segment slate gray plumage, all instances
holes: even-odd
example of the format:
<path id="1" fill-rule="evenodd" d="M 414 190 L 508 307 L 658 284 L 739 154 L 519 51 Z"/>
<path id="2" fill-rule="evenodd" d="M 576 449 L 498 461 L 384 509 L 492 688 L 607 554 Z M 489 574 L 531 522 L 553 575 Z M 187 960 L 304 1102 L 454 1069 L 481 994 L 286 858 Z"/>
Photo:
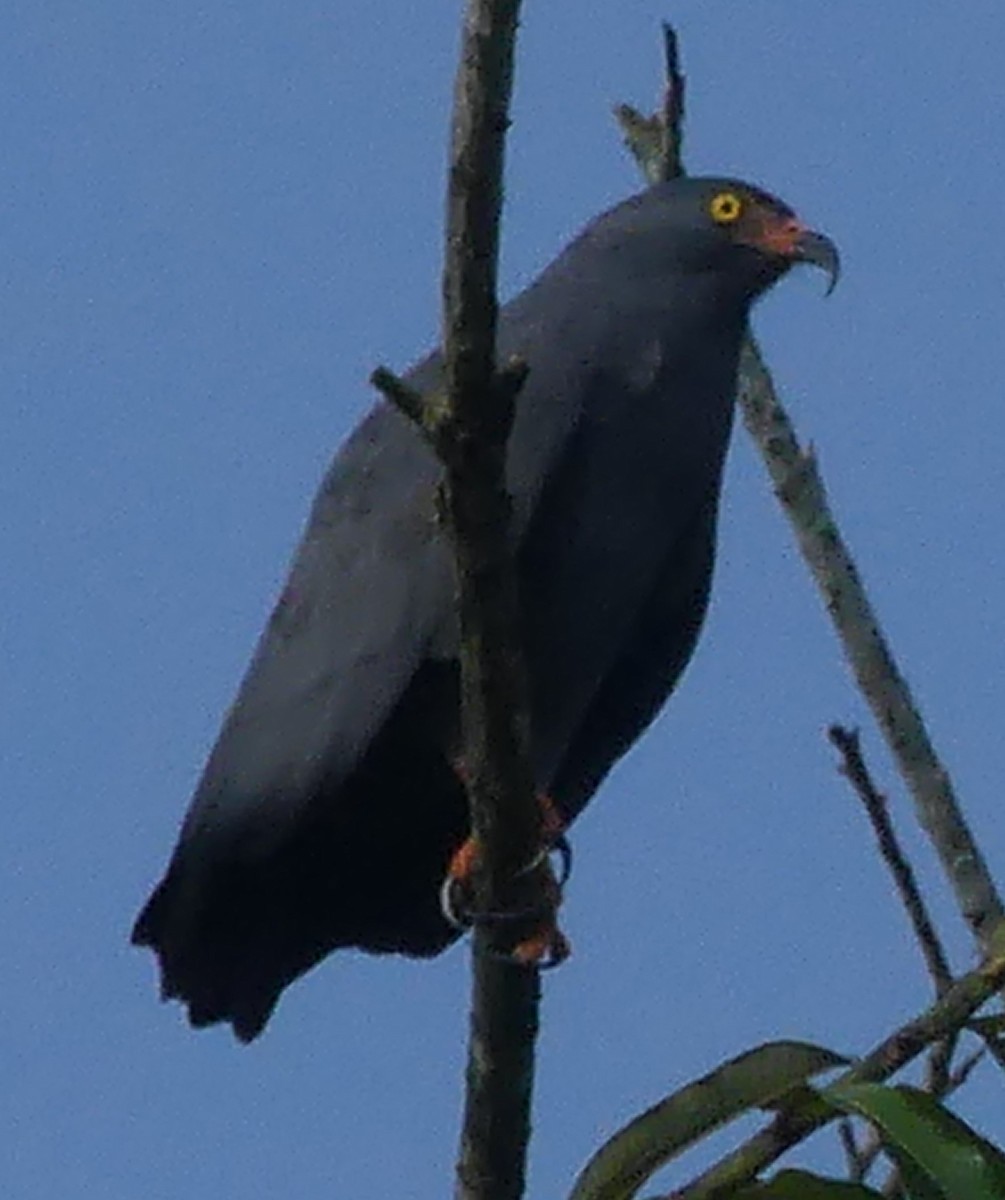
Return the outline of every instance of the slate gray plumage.
<path id="1" fill-rule="evenodd" d="M 458 753 L 455 643 L 450 558 L 432 514 L 438 464 L 405 417 L 381 402 L 345 443 L 323 481 L 289 577 L 202 777 L 169 868 L 135 925 L 133 938 L 160 955 L 163 994 L 185 1000 L 193 1025 L 228 1020 L 244 1041 L 259 1034 L 284 987 L 339 945 L 423 955 L 439 952 L 457 936 L 439 909 L 438 886 L 452 854 L 467 834 L 466 800 L 452 764 Z M 662 705 L 694 650 L 709 594 L 722 466 L 730 434 L 738 354 L 750 304 L 796 261 L 813 261 L 837 273 L 836 251 L 826 239 L 805 230 L 781 202 L 737 180 L 688 179 L 653 187 L 598 218 L 500 315 L 499 353 L 525 358 L 531 370 L 520 396 L 508 463 L 532 704 L 532 757 L 537 785 L 571 821 Z M 407 376 L 417 390 L 435 387 L 441 366 L 435 354 Z M 724 195 L 736 200 L 742 213 L 716 221 L 713 206 Z"/>

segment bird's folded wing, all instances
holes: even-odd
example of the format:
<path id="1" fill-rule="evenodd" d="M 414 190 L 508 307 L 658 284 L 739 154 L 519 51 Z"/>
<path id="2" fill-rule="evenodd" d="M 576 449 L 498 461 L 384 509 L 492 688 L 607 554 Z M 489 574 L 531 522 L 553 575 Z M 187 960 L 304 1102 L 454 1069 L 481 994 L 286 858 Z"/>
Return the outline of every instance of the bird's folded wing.
<path id="1" fill-rule="evenodd" d="M 333 462 L 317 497 L 287 581 L 214 748 L 184 826 L 183 842 L 225 839 L 233 849 L 235 834 L 248 854 L 263 852 L 289 829 L 322 783 L 329 793 L 353 768 L 409 681 L 451 601 L 450 566 L 441 540 L 436 537 L 433 498 L 438 471 L 432 456 L 401 414 L 381 405 L 368 416 Z"/>
<path id="2" fill-rule="evenodd" d="M 214 748 L 184 825 L 182 841 L 208 850 L 220 835 L 232 853 L 237 840 L 248 854 L 264 853 L 291 827 L 322 786 L 328 802 L 358 762 L 424 658 L 456 654 L 454 595 L 449 551 L 435 520 L 435 492 L 441 472 L 432 451 L 402 413 L 378 403 L 337 455 L 319 492 L 285 587 Z M 594 381 L 595 368 L 581 347 L 590 340 L 594 315 L 577 303 L 577 290 L 568 276 L 568 251 L 499 314 L 499 360 L 521 356 L 531 370 L 520 396 L 509 456 L 508 484 L 514 503 L 514 539 L 521 540 L 547 479 L 563 455 Z M 412 387 L 426 394 L 442 384 L 440 356 L 432 354 L 405 377 Z"/>

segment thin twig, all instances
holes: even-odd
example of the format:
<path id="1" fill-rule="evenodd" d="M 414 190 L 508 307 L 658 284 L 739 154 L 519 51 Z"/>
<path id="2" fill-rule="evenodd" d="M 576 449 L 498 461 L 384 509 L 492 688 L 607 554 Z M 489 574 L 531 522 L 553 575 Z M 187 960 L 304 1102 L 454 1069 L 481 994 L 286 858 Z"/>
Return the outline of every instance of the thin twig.
<path id="1" fill-rule="evenodd" d="M 1000 1026 L 1001 1022 L 1005 1019 L 1005 1015 L 998 1013 L 991 1021 L 981 1020 L 972 1022 L 968 1027 L 982 1039 L 988 1054 L 1001 1070 L 1005 1071 L 1005 1041 L 1003 1041 Z"/>
<path id="2" fill-rule="evenodd" d="M 840 1083 L 882 1082 L 917 1058 L 927 1047 L 947 1036 L 960 1026 L 1005 984 L 1005 945 L 993 947 L 993 953 L 981 966 L 959 978 L 930 1009 L 889 1036 L 839 1079 Z M 821 1100 L 780 1114 L 767 1126 L 682 1189 L 674 1193 L 676 1200 L 705 1200 L 753 1179 L 789 1150 L 835 1117 L 834 1109 Z"/>
<path id="3" fill-rule="evenodd" d="M 662 26 L 664 46 L 664 71 L 665 81 L 662 114 L 659 122 L 661 129 L 661 147 L 659 179 L 670 180 L 684 173 L 683 164 L 683 141 L 686 94 L 686 80 L 681 70 L 678 38 L 674 27 L 668 22 L 663 22 Z"/>
<path id="4" fill-rule="evenodd" d="M 778 498 L 795 531 L 799 547 L 820 590 L 859 687 L 869 706 L 914 800 L 919 821 L 933 843 L 963 915 L 982 949 L 986 951 L 993 931 L 1005 918 L 1005 908 L 978 846 L 966 822 L 947 771 L 935 751 L 919 711 L 883 633 L 829 505 L 814 453 L 801 448 L 753 336 L 747 338 L 741 353 L 738 396 L 746 428 L 760 450 Z M 676 110 L 664 103 L 662 113 L 649 119 L 626 105 L 614 110 L 628 145 L 650 183 L 665 177 L 666 146 L 681 146 L 683 103 L 676 111 L 676 129 L 661 131 L 661 123 Z M 666 81 L 668 92 L 675 87 L 680 68 L 675 64 Z"/>
<path id="5" fill-rule="evenodd" d="M 426 398 L 398 376 L 384 366 L 377 366 L 370 375 L 370 383 L 417 425 L 423 433 L 429 436 L 429 410 Z"/>
<path id="6" fill-rule="evenodd" d="M 888 867 L 923 954 L 938 995 L 945 991 L 952 983 L 952 974 L 946 954 L 920 891 L 912 868 L 901 847 L 890 817 L 886 798 L 875 787 L 862 754 L 859 732 L 834 724 L 828 731 L 829 738 L 842 756 L 841 772 L 849 781 L 862 802 L 876 837 L 881 856 Z"/>
<path id="7" fill-rule="evenodd" d="M 845 1116 L 839 1119 L 837 1125 L 838 1133 L 847 1164 L 849 1181 L 855 1183 L 864 1182 L 876 1156 L 874 1154 L 870 1159 L 867 1147 L 860 1146 L 857 1138 L 852 1120 Z"/>
<path id="8" fill-rule="evenodd" d="M 999 1039 L 993 1038 L 987 1038 L 985 1041 L 985 1046 L 989 1054 L 994 1060 L 999 1068 L 1005 1072 L 1005 1047 Z"/>
<path id="9" fill-rule="evenodd" d="M 840 771 L 849 781 L 862 802 L 876 837 L 881 856 L 889 869 L 934 983 L 937 995 L 942 995 L 952 983 L 952 975 L 946 954 L 920 891 L 912 868 L 900 844 L 890 816 L 886 797 L 875 787 L 862 753 L 859 732 L 834 724 L 827 734 L 842 757 Z M 934 1044 L 928 1057 L 926 1072 L 926 1090 L 936 1097 L 944 1097 L 950 1091 L 954 1077 L 952 1063 L 959 1041 L 960 1031 L 956 1030 Z M 850 1179 L 854 1182 L 863 1181 L 882 1150 L 882 1140 L 874 1132 L 861 1147 L 856 1144 Z M 883 1186 L 882 1195 L 897 1196 L 902 1189 L 899 1173 L 894 1167 Z"/>
<path id="10" fill-rule="evenodd" d="M 948 1096 L 958 1090 L 966 1083 L 973 1071 L 987 1055 L 987 1047 L 981 1046 L 955 1067 L 950 1076 L 944 1095 Z"/>
<path id="11" fill-rule="evenodd" d="M 942 1041 L 935 1043 L 930 1052 L 927 1060 L 925 1089 L 934 1096 L 941 1097 L 947 1094 L 952 1077 L 952 1065 L 959 1043 L 961 1031 L 957 1030 Z"/>
<path id="12" fill-rule="evenodd" d="M 648 117 L 627 103 L 616 105 L 613 111 L 624 138 L 624 143 L 637 162 L 648 183 L 655 184 L 670 180 L 684 174 L 682 150 L 685 109 L 685 78 L 680 69 L 679 45 L 675 29 L 664 21 L 663 26 L 665 84 L 661 111 Z"/>

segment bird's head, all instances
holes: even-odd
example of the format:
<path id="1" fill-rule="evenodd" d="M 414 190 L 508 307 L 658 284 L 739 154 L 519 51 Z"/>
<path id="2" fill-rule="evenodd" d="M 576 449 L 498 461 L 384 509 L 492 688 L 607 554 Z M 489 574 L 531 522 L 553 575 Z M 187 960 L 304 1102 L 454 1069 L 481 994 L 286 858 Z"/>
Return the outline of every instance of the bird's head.
<path id="1" fill-rule="evenodd" d="M 784 202 L 755 186 L 735 179 L 687 177 L 654 186 L 611 214 L 622 225 L 621 236 L 639 234 L 636 250 L 650 255 L 653 263 L 692 275 L 715 275 L 752 299 L 771 285 L 795 263 L 815 264 L 829 274 L 828 294 L 835 287 L 841 270 L 838 250 L 829 238 L 808 228 Z"/>

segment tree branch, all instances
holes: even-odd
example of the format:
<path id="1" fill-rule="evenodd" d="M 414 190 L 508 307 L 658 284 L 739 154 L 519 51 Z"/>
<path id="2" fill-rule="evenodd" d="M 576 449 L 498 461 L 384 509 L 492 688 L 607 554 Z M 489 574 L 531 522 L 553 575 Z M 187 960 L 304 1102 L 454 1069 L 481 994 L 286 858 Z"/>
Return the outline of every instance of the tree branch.
<path id="1" fill-rule="evenodd" d="M 952 983 L 952 974 L 946 954 L 917 884 L 913 870 L 902 850 L 889 815 L 886 798 L 876 789 L 862 755 L 859 733 L 834 724 L 829 730 L 829 737 L 842 756 L 841 771 L 849 781 L 862 802 L 877 839 L 880 852 L 890 871 L 935 985 L 937 995 L 941 995 Z"/>
<path id="2" fill-rule="evenodd" d="M 841 1083 L 883 1082 L 915 1059 L 929 1046 L 949 1036 L 957 1029 L 1005 984 L 1005 945 L 995 945 L 988 959 L 979 967 L 963 976 L 927 1011 L 889 1036 L 840 1078 Z M 753 1179 L 794 1146 L 838 1115 L 823 1099 L 791 1111 L 782 1111 L 769 1125 L 674 1194 L 674 1200 L 709 1200 Z"/>
<path id="3" fill-rule="evenodd" d="M 443 295 L 444 393 L 423 399 L 388 372 L 374 374 L 377 386 L 421 427 L 445 466 L 440 508 L 455 552 L 460 649 L 464 772 L 469 795 L 472 833 L 481 849 L 475 910 L 494 913 L 517 903 L 523 912 L 541 900 L 549 871 L 520 872 L 538 854 L 543 834 L 527 752 L 527 687 L 519 639 L 516 585 L 508 538 L 510 506 L 505 477 L 506 448 L 513 421 L 515 397 L 527 370 L 518 362 L 496 375 L 497 269 L 504 157 L 520 0 L 467 0 L 452 117 Z M 464 1119 L 457 1170 L 457 1196 L 462 1200 L 518 1200 L 524 1191 L 540 989 L 538 971 L 500 958 L 501 942 L 511 942 L 520 922 L 477 926 L 473 941 L 473 992 Z"/>
<path id="4" fill-rule="evenodd" d="M 515 581 L 508 546 L 509 499 L 505 484 L 505 452 L 512 422 L 514 389 L 500 387 L 495 374 L 496 286 L 505 135 L 507 129 L 519 0 L 467 0 L 455 97 L 447 205 L 446 255 L 443 281 L 445 389 L 454 450 L 447 463 L 445 509 L 457 559 L 466 771 L 471 795 L 473 832 L 483 844 L 486 900 L 497 898 L 505 880 L 537 853 L 542 836 L 526 753 L 526 686 L 518 647 Z"/>
<path id="5" fill-rule="evenodd" d="M 464 1116 L 457 1173 L 457 1200 L 520 1200 L 525 1180 L 540 990 L 537 968 L 517 965 L 505 953 L 547 903 L 554 904 L 549 865 L 528 873 L 525 865 L 539 857 L 543 831 L 527 753 L 527 687 L 519 637 L 516 585 L 508 538 L 510 503 L 505 480 L 506 449 L 513 422 L 515 399 L 528 370 L 518 359 L 496 372 L 497 270 L 505 140 L 512 83 L 519 0 L 467 0 L 452 119 L 443 292 L 443 388 L 422 396 L 383 366 L 374 371 L 370 381 L 421 430 L 444 466 L 439 509 L 454 549 L 459 632 L 464 776 L 470 802 L 472 834 L 480 846 L 474 911 L 528 913 L 528 919 L 476 924 L 473 940 L 473 986 Z"/>
<path id="6" fill-rule="evenodd" d="M 738 395 L 745 426 L 760 450 L 778 498 L 795 531 L 798 545 L 818 586 L 860 690 L 869 705 L 912 796 L 919 822 L 933 843 L 961 911 L 981 947 L 986 951 L 993 931 L 1005 918 L 1005 909 L 980 850 L 966 822 L 949 777 L 932 744 L 919 711 L 893 656 L 826 498 L 825 489 L 812 450 L 802 450 L 752 335 L 741 352 Z M 630 150 L 649 181 L 665 178 L 673 162 L 667 147 L 680 149 L 684 108 L 679 69 L 668 51 L 667 94 L 677 91 L 679 103 L 664 101 L 662 114 L 648 119 L 626 105 L 615 110 Z M 676 120 L 676 128 L 661 130 L 662 122 Z"/>
<path id="7" fill-rule="evenodd" d="M 652 184 L 670 180 L 684 174 L 682 153 L 686 92 L 686 82 L 680 68 L 679 46 L 676 31 L 667 21 L 662 23 L 664 50 L 664 92 L 661 110 L 652 116 L 646 116 L 630 105 L 622 104 L 615 106 L 614 115 L 621 129 L 626 147 L 635 159 L 647 181 Z"/>
<path id="8" fill-rule="evenodd" d="M 751 342 L 741 358 L 740 396 L 746 427 L 760 447 L 777 496 L 796 533 L 798 544 L 822 595 L 854 675 L 913 798 L 919 822 L 934 845 L 961 912 L 982 949 L 986 950 L 993 930 L 1005 917 L 1002 901 L 960 807 L 949 775 L 936 753 L 909 688 L 900 671 L 830 507 L 813 450 L 802 450 L 757 349 Z"/>

